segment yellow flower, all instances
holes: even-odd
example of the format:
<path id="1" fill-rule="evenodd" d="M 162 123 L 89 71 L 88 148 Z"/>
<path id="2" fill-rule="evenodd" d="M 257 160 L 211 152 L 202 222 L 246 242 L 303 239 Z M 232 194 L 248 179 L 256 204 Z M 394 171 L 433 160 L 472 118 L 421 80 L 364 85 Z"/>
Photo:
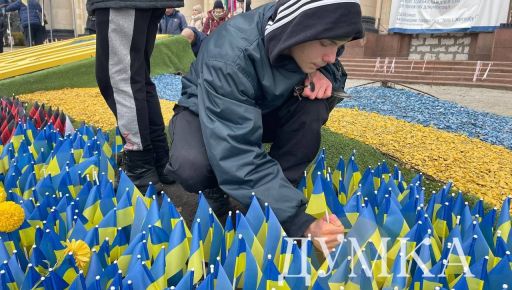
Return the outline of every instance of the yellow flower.
<path id="1" fill-rule="evenodd" d="M 11 201 L 7 201 L 9 202 L 4 202 L 0 203 L 0 232 L 4 232 L 6 233 L 14 231 L 19 228 L 22 224 L 25 218 L 25 214 L 23 208 L 19 205 Z"/>
<path id="2" fill-rule="evenodd" d="M 74 238 L 70 243 L 70 241 L 66 241 L 66 252 L 64 253 L 69 254 L 67 253 L 71 252 L 75 260 L 76 265 L 79 269 L 84 271 L 90 260 L 91 255 L 91 251 L 89 247 L 84 241 L 80 240 L 76 241 Z"/>

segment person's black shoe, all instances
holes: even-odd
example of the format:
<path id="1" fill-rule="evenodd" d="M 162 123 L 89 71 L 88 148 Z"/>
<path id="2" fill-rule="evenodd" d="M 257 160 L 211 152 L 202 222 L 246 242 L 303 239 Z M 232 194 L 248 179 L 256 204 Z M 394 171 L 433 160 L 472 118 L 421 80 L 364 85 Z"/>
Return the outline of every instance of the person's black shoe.
<path id="1" fill-rule="evenodd" d="M 125 173 L 139 190 L 144 194 L 146 193 L 148 186 L 151 181 L 159 193 L 163 188 L 160 182 L 159 177 L 154 165 L 154 155 L 152 150 L 147 150 L 145 151 L 126 151 L 125 168 Z"/>
<path id="2" fill-rule="evenodd" d="M 176 181 L 171 177 L 164 172 L 164 170 L 168 162 L 169 158 L 169 153 L 167 148 L 164 149 L 166 150 L 155 150 L 154 158 L 154 162 L 155 166 L 160 182 L 164 184 L 174 184 Z"/>
<path id="3" fill-rule="evenodd" d="M 211 208 L 219 220 L 220 220 L 222 216 L 225 220 L 230 210 L 232 210 L 232 205 L 229 197 L 222 189 L 218 188 L 213 188 L 211 189 L 207 189 L 202 191 L 203 194 Z"/>
<path id="4" fill-rule="evenodd" d="M 162 168 L 156 168 L 158 176 L 161 183 L 169 185 L 172 184 L 174 184 L 176 181 L 168 175 L 166 175 L 164 171 L 165 167 L 165 166 Z"/>

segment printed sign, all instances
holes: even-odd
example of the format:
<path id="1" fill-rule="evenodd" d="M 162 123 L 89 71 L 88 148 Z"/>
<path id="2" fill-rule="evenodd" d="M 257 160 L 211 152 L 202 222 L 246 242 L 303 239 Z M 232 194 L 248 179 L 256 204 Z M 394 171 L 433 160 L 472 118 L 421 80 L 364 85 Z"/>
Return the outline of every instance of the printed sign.
<path id="1" fill-rule="evenodd" d="M 509 10 L 510 0 L 392 0 L 389 32 L 405 33 L 409 34 L 430 33 L 465 32 L 479 32 L 494 31 L 502 23 L 506 23 Z"/>

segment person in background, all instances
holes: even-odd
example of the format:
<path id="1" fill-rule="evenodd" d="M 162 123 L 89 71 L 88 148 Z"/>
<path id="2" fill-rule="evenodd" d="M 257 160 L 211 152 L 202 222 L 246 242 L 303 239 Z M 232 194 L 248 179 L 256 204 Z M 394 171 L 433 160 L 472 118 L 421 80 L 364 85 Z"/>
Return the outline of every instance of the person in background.
<path id="1" fill-rule="evenodd" d="M 97 34 L 96 33 L 96 19 L 94 15 L 88 15 L 86 22 L 85 30 L 86 34 L 91 35 Z"/>
<path id="2" fill-rule="evenodd" d="M 42 10 L 41 6 L 38 1 L 34 0 L 28 0 L 28 7 L 20 0 L 18 0 L 8 5 L 5 9 L 6 12 L 18 11 L 22 28 L 25 39 L 25 46 L 39 45 L 44 43 L 46 33 L 45 28 L 43 24 L 43 17 Z"/>
<path id="3" fill-rule="evenodd" d="M 190 18 L 189 24 L 197 29 L 197 30 L 202 31 L 203 29 L 204 24 L 205 16 L 203 13 L 203 11 L 201 5 L 195 5 L 192 10 L 192 14 Z"/>
<path id="4" fill-rule="evenodd" d="M 170 7 L 165 10 L 165 14 L 162 18 L 160 22 L 158 31 L 160 34 L 164 34 L 179 35 L 186 26 L 187 28 L 187 22 L 184 15 L 178 10 L 174 8 Z"/>
<path id="5" fill-rule="evenodd" d="M 5 20 L 5 7 L 9 5 L 8 0 L 0 0 L 0 53 L 3 53 L 4 41 L 4 33 L 6 29 Z"/>
<path id="6" fill-rule="evenodd" d="M 224 7 L 222 1 L 218 0 L 216 0 L 214 3 L 213 9 L 209 11 L 206 19 L 204 25 L 202 32 L 206 34 L 207 35 L 209 35 L 214 31 L 223 23 L 228 19 L 228 14 Z"/>
<path id="7" fill-rule="evenodd" d="M 168 159 L 169 149 L 165 132 L 165 126 L 156 87 L 150 77 L 151 70 L 150 61 L 155 44 L 158 26 L 167 6 L 184 7 L 184 0 L 154 0 L 150 2 L 145 0 L 87 0 L 87 12 L 96 17 L 96 78 L 101 94 L 115 117 L 123 140 L 125 156 L 124 171 L 138 189 L 145 193 L 150 181 L 154 184 L 159 192 L 162 188 L 161 183 L 169 184 L 174 182 L 164 175 L 163 171 Z"/>
<path id="8" fill-rule="evenodd" d="M 234 12 L 233 11 L 233 15 L 237 15 L 242 13 L 250 11 L 251 9 L 250 4 L 251 6 L 251 0 L 236 0 L 236 8 Z M 245 8 L 244 5 L 244 1 L 245 3 Z"/>
<path id="9" fill-rule="evenodd" d="M 192 50 L 195 56 L 197 57 L 202 43 L 203 41 L 206 37 L 206 35 L 200 31 L 195 27 L 191 26 L 189 26 L 183 30 L 181 34 L 188 40 L 191 45 Z"/>

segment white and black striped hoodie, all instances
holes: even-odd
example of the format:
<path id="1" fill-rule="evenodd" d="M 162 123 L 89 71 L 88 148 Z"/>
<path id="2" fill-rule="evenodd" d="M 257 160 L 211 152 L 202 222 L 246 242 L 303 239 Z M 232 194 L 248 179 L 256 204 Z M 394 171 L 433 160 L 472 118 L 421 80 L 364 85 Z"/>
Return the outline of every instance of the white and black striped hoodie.
<path id="1" fill-rule="evenodd" d="M 361 11 L 359 0 L 278 0 L 276 4 L 275 12 L 268 22 L 265 31 L 265 42 L 267 50 L 271 63 L 275 65 L 284 52 L 296 45 L 313 40 L 328 39 L 338 40 L 343 39 L 355 40 L 361 39 L 364 35 L 361 19 Z"/>

